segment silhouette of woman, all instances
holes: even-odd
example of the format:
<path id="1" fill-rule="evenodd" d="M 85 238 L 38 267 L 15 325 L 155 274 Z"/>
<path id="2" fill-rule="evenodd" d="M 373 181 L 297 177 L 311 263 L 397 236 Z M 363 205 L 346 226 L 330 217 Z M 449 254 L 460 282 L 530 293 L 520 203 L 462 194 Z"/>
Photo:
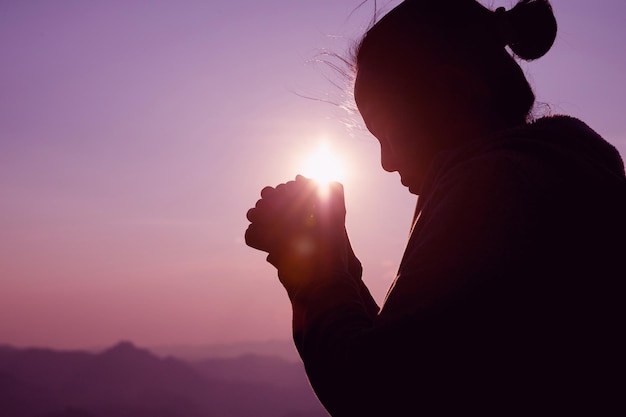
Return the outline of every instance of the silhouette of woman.
<path id="1" fill-rule="evenodd" d="M 356 53 L 355 101 L 368 129 L 380 141 L 382 166 L 386 171 L 397 171 L 410 192 L 419 195 L 413 227 L 394 283 L 380 310 L 361 280 L 361 265 L 352 250 L 344 225 L 345 211 L 342 186 L 335 183 L 328 198 L 319 197 L 311 181 L 303 177 L 261 191 L 261 198 L 247 215 L 251 223 L 246 233 L 247 245 L 267 252 L 293 304 L 293 336 L 311 383 L 321 402 L 333 416 L 506 415 L 624 414 L 623 377 L 624 282 L 626 277 L 626 182 L 623 163 L 616 149 L 581 121 L 562 115 L 531 120 L 534 95 L 508 47 L 519 59 L 532 60 L 542 57 L 552 46 L 558 28 L 549 1 L 521 0 L 514 8 L 491 11 L 473 0 L 406 0 L 377 22 L 365 35 Z"/>

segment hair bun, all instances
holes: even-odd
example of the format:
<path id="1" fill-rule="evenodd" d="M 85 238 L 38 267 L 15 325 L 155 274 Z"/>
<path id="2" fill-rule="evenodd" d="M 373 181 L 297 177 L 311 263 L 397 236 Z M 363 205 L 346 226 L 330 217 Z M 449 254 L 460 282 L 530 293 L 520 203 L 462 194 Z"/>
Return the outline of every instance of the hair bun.
<path id="1" fill-rule="evenodd" d="M 506 42 L 515 55 L 525 60 L 532 60 L 540 58 L 548 52 L 552 46 L 556 37 L 557 29 L 557 23 L 551 6 L 548 0 L 520 0 L 514 8 L 506 12 L 507 29 L 506 30 L 508 34 Z"/>

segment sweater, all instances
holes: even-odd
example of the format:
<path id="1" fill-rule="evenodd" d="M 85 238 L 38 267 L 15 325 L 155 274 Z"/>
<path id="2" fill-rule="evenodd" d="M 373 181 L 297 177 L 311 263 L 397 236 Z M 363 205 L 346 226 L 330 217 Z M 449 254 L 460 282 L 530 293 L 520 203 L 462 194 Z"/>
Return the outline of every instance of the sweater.
<path id="1" fill-rule="evenodd" d="M 600 415 L 624 413 L 623 386 L 615 382 L 624 378 L 623 339 L 626 266 L 626 183 L 624 165 L 616 149 L 578 119 L 557 115 L 512 129 L 440 154 L 432 165 L 419 198 L 414 224 L 395 280 L 379 310 L 360 278 L 349 272 L 335 271 L 334 276 L 292 297 L 294 340 L 317 396 L 332 416 L 505 415 L 559 415 L 572 412 Z"/>

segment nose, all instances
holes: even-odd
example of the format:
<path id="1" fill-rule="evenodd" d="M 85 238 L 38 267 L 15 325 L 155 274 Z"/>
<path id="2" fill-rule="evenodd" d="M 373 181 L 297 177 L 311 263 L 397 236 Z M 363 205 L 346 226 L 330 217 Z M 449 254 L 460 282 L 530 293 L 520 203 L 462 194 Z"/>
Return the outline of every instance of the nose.
<path id="1" fill-rule="evenodd" d="M 385 142 L 381 142 L 381 164 L 383 169 L 388 172 L 394 172 L 398 170 L 398 163 L 397 158 L 390 146 Z"/>

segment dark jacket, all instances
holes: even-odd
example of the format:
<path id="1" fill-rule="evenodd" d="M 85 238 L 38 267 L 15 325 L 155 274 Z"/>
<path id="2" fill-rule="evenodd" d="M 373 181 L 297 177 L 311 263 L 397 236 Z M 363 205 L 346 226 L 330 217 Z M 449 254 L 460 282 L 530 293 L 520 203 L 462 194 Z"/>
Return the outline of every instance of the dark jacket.
<path id="1" fill-rule="evenodd" d="M 506 415 L 562 415 L 572 412 L 606 415 L 625 411 L 623 378 L 624 320 L 626 265 L 626 182 L 622 160 L 616 150 L 581 121 L 561 116 L 542 119 L 441 155 L 432 168 L 420 196 L 414 225 L 395 281 L 380 312 L 359 278 L 343 273 L 293 297 L 295 342 L 319 399 L 333 416 Z"/>

